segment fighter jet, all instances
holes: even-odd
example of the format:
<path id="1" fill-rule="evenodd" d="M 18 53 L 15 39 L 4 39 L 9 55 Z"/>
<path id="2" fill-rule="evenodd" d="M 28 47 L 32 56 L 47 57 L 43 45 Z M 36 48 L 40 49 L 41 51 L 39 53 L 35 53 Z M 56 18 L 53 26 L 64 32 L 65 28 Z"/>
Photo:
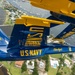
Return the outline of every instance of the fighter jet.
<path id="1" fill-rule="evenodd" d="M 30 3 L 34 6 L 48 10 L 49 10 L 56 13 L 68 16 L 69 17 L 75 18 L 75 1 L 73 0 L 50 0 L 52 1 L 48 0 L 30 0 Z"/>
<path id="2" fill-rule="evenodd" d="M 59 24 L 61 25 L 65 23 L 61 21 L 52 20 L 48 20 L 48 19 L 33 17 L 32 15 L 32 17 L 28 16 L 22 16 L 21 18 L 17 19 L 16 20 L 13 30 L 11 34 L 10 40 L 7 36 L 6 36 L 2 30 L 0 28 L 0 60 L 25 60 L 37 58 L 45 55 L 46 54 L 51 54 L 64 53 L 71 52 L 75 52 L 75 47 L 73 46 L 72 46 L 65 44 L 60 43 L 56 43 L 55 44 L 56 40 L 55 41 L 52 39 L 54 42 L 52 43 L 48 42 L 49 31 L 52 26 L 51 27 L 51 23 L 53 23 L 53 25 L 58 24 L 59 26 Z M 63 38 L 59 39 L 62 40 L 62 39 Z"/>
<path id="3" fill-rule="evenodd" d="M 61 32 L 59 36 L 57 36 L 58 39 L 60 36 L 61 38 L 66 38 L 72 35 L 75 34 L 75 0 L 52 0 L 51 2 L 50 0 L 30 0 L 30 2 L 32 5 L 36 7 L 43 8 L 43 9 L 48 10 L 50 11 L 50 13 L 52 16 L 48 17 L 48 19 L 60 20 L 66 23 L 67 22 L 71 24 L 62 33 Z M 65 34 L 64 32 L 66 32 Z M 63 35 L 64 34 L 64 35 Z M 63 35 L 63 36 L 62 35 Z"/>

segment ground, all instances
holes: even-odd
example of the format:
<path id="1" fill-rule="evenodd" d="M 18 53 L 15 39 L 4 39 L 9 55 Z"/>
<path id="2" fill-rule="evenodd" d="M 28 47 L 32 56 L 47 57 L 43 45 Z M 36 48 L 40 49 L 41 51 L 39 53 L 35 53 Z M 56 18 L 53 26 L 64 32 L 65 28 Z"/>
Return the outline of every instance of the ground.
<path id="1" fill-rule="evenodd" d="M 48 75 L 56 75 L 57 71 L 58 70 L 50 67 L 49 68 Z"/>
<path id="2" fill-rule="evenodd" d="M 15 68 L 15 64 L 13 60 L 10 64 L 6 61 L 1 61 L 3 62 L 0 62 L 1 63 L 6 67 L 11 75 L 29 75 L 27 72 L 21 73 L 21 69 L 16 67 Z M 57 71 L 60 72 L 61 73 L 63 74 L 61 75 L 70 75 L 71 71 L 70 67 L 69 69 L 66 65 L 61 67 L 60 67 L 59 71 L 58 71 L 58 67 L 57 69 L 55 69 L 50 66 L 49 65 L 49 70 L 47 75 L 56 75 Z M 50 55 L 51 57 L 58 58 L 58 59 L 62 57 L 62 55 L 60 54 L 56 54 L 54 55 Z"/>
<path id="3" fill-rule="evenodd" d="M 70 75 L 71 70 L 67 67 L 66 66 L 64 67 L 60 67 L 62 68 L 58 71 L 61 73 L 63 74 L 61 75 Z M 55 69 L 50 67 L 48 73 L 48 75 L 56 75 L 58 69 Z"/>
<path id="4" fill-rule="evenodd" d="M 26 73 L 28 72 L 21 74 L 21 69 L 16 67 L 15 66 L 14 61 L 9 64 L 7 61 L 4 61 L 0 62 L 1 63 L 6 67 L 11 75 L 28 75 L 28 73 Z"/>
<path id="5" fill-rule="evenodd" d="M 52 56 L 50 57 L 57 58 L 61 58 L 62 56 L 62 54 L 53 54 L 49 56 Z"/>
<path id="6" fill-rule="evenodd" d="M 62 75 L 70 75 L 71 71 L 68 67 L 64 66 L 65 67 L 60 67 L 62 68 L 58 71 L 62 73 Z"/>
<path id="7" fill-rule="evenodd" d="M 58 67 L 57 69 L 51 68 L 51 65 L 49 68 L 48 75 L 56 75 L 57 71 L 58 71 L 58 72 L 62 73 L 62 75 L 70 75 L 71 71 L 70 67 L 69 69 L 66 65 L 64 66 L 62 66 L 59 71 L 58 70 Z M 51 57 L 59 59 L 60 58 L 62 58 L 62 54 L 53 54 L 49 56 L 51 56 Z M 66 55 L 64 54 L 65 55 L 64 59 L 68 59 L 71 63 L 72 62 L 70 58 L 69 60 L 68 56 L 67 58 Z"/>

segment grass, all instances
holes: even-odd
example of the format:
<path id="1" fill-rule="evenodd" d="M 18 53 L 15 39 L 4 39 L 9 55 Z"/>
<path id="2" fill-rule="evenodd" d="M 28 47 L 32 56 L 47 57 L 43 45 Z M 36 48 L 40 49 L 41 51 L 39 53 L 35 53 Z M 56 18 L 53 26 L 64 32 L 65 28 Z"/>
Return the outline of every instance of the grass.
<path id="1" fill-rule="evenodd" d="M 25 72 L 20 75 L 29 75 L 28 72 Z"/>
<path id="2" fill-rule="evenodd" d="M 63 74 L 61 75 L 70 75 L 71 71 L 72 70 L 67 67 L 65 65 L 64 67 L 60 67 L 62 68 L 58 71 L 61 73 Z M 49 67 L 48 75 L 56 75 L 58 68 L 56 69 Z"/>
<path id="3" fill-rule="evenodd" d="M 71 69 L 66 66 L 64 66 L 60 68 L 59 72 L 63 74 L 61 75 L 70 75 L 71 71 Z M 56 75 L 58 68 L 56 69 L 50 67 L 48 73 L 48 75 Z M 51 56 L 51 57 L 59 59 L 60 58 L 62 58 L 62 54 L 54 54 L 49 56 Z M 65 58 L 66 60 L 66 57 Z M 70 62 L 71 62 L 71 61 L 70 60 Z"/>
<path id="4" fill-rule="evenodd" d="M 56 75 L 57 71 L 58 70 L 50 67 L 49 68 L 48 75 Z"/>
<path id="5" fill-rule="evenodd" d="M 8 25 L 12 24 L 11 21 L 11 19 L 8 19 L 5 23 L 6 24 L 10 24 Z"/>
<path id="6" fill-rule="evenodd" d="M 8 62 L 2 62 L 2 63 L 9 71 L 11 75 L 20 75 L 21 74 L 21 70 L 19 68 L 15 67 L 15 66 L 13 61 L 10 65 Z"/>
<path id="7" fill-rule="evenodd" d="M 68 57 L 65 56 L 65 59 L 69 60 L 72 64 L 72 60 Z"/>
<path id="8" fill-rule="evenodd" d="M 12 23 L 12 21 L 8 14 L 8 12 L 6 12 L 6 16 L 5 23 L 3 24 L 8 25 L 14 25 L 14 23 Z"/>
<path id="9" fill-rule="evenodd" d="M 49 67 L 48 75 L 56 75 L 58 69 L 55 69 L 51 67 Z M 51 57 L 56 58 L 58 59 L 62 57 L 62 55 L 60 54 L 54 54 L 50 55 Z"/>
<path id="10" fill-rule="evenodd" d="M 58 71 L 62 73 L 62 75 L 70 75 L 71 71 L 72 70 L 67 67 L 66 66 L 62 67 L 60 67 L 62 68 Z"/>
<path id="11" fill-rule="evenodd" d="M 16 67 L 15 66 L 14 62 L 13 61 L 10 65 L 7 61 L 4 61 L 0 62 L 1 63 L 8 69 L 10 74 L 13 75 L 28 75 L 28 73 L 26 72 L 22 74 L 21 73 L 21 69 Z"/>
<path id="12" fill-rule="evenodd" d="M 50 55 L 51 57 L 56 58 L 62 58 L 62 54 L 54 54 Z"/>

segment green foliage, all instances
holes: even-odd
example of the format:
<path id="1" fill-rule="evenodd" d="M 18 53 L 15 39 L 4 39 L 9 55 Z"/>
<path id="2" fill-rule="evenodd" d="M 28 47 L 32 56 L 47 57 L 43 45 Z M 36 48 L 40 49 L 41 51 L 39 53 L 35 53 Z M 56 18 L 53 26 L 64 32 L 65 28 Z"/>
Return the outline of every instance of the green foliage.
<path id="1" fill-rule="evenodd" d="M 68 54 L 68 58 L 69 56 L 72 60 L 73 56 L 72 54 Z"/>
<path id="2" fill-rule="evenodd" d="M 41 58 L 44 60 L 48 60 L 50 58 L 48 57 L 50 56 L 46 55 Z"/>
<path id="3" fill-rule="evenodd" d="M 34 62 L 35 68 L 37 68 L 37 63 L 35 59 L 35 64 Z"/>
<path id="4" fill-rule="evenodd" d="M 75 63 L 71 69 L 72 70 L 71 75 L 75 75 Z"/>
<path id="5" fill-rule="evenodd" d="M 32 65 L 32 62 L 30 60 L 29 65 Z"/>
<path id="6" fill-rule="evenodd" d="M 34 67 L 32 75 L 39 75 L 38 72 L 37 66 L 37 62 L 35 60 L 35 69 Z"/>
<path id="7" fill-rule="evenodd" d="M 38 72 L 37 68 L 34 68 L 32 75 L 39 75 Z"/>
<path id="8" fill-rule="evenodd" d="M 45 67 L 45 71 L 47 71 L 48 73 L 49 67 L 49 56 L 47 54 L 45 57 L 45 63 L 46 63 Z"/>
<path id="9" fill-rule="evenodd" d="M 26 62 L 24 62 L 21 68 L 21 72 L 23 73 L 23 72 L 27 71 L 27 67 L 25 63 Z"/>
<path id="10" fill-rule="evenodd" d="M 10 65 L 7 61 L 4 61 L 0 62 L 2 64 L 4 64 L 2 65 L 8 69 L 8 73 L 10 73 L 10 75 L 21 75 L 21 73 L 19 72 L 21 72 L 20 68 L 15 67 L 15 64 L 13 60 Z M 0 74 L 1 75 L 1 72 Z"/>
<path id="11" fill-rule="evenodd" d="M 47 71 L 48 73 L 49 67 L 49 55 L 46 55 L 38 59 L 40 60 L 43 59 L 41 60 L 45 60 L 46 65 L 45 66 L 45 71 Z"/>
<path id="12" fill-rule="evenodd" d="M 58 71 L 56 75 L 63 75 L 59 72 Z"/>
<path id="13" fill-rule="evenodd" d="M 49 63 L 46 62 L 45 71 L 47 71 L 48 73 L 49 67 Z"/>
<path id="14" fill-rule="evenodd" d="M 60 61 L 57 72 L 58 73 L 62 66 L 63 64 L 65 67 L 64 60 L 64 56 L 63 58 L 59 58 Z"/>
<path id="15" fill-rule="evenodd" d="M 64 58 L 59 58 L 60 62 L 60 67 L 62 64 L 65 65 L 64 62 Z"/>
<path id="16" fill-rule="evenodd" d="M 17 11 L 17 8 L 15 8 L 12 6 L 5 6 L 4 9 L 11 11 L 13 10 L 14 12 Z"/>
<path id="17" fill-rule="evenodd" d="M 59 58 L 61 63 L 65 62 L 64 61 L 64 58 Z"/>
<path id="18" fill-rule="evenodd" d="M 59 59 L 60 58 L 62 58 L 62 54 L 53 54 L 49 56 L 51 56 L 51 57 Z"/>
<path id="19" fill-rule="evenodd" d="M 38 59 L 40 62 L 42 58 L 40 57 Z"/>

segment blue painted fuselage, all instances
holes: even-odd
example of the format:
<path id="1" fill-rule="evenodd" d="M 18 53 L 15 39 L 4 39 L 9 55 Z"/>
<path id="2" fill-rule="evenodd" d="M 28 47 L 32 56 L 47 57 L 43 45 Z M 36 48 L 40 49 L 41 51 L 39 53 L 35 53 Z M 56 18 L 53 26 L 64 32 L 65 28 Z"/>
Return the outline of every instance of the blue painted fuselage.
<path id="1" fill-rule="evenodd" d="M 46 46 L 36 47 L 28 47 L 20 46 L 16 46 L 12 48 L 8 49 L 7 46 L 0 46 L 0 60 L 8 60 L 12 61 L 15 60 L 25 60 L 37 58 L 43 56 L 47 54 L 57 54 L 62 53 L 75 52 L 75 47 L 73 47 L 58 45 L 57 46 L 55 45 L 50 46 L 52 45 L 48 46 L 50 45 Z"/>

